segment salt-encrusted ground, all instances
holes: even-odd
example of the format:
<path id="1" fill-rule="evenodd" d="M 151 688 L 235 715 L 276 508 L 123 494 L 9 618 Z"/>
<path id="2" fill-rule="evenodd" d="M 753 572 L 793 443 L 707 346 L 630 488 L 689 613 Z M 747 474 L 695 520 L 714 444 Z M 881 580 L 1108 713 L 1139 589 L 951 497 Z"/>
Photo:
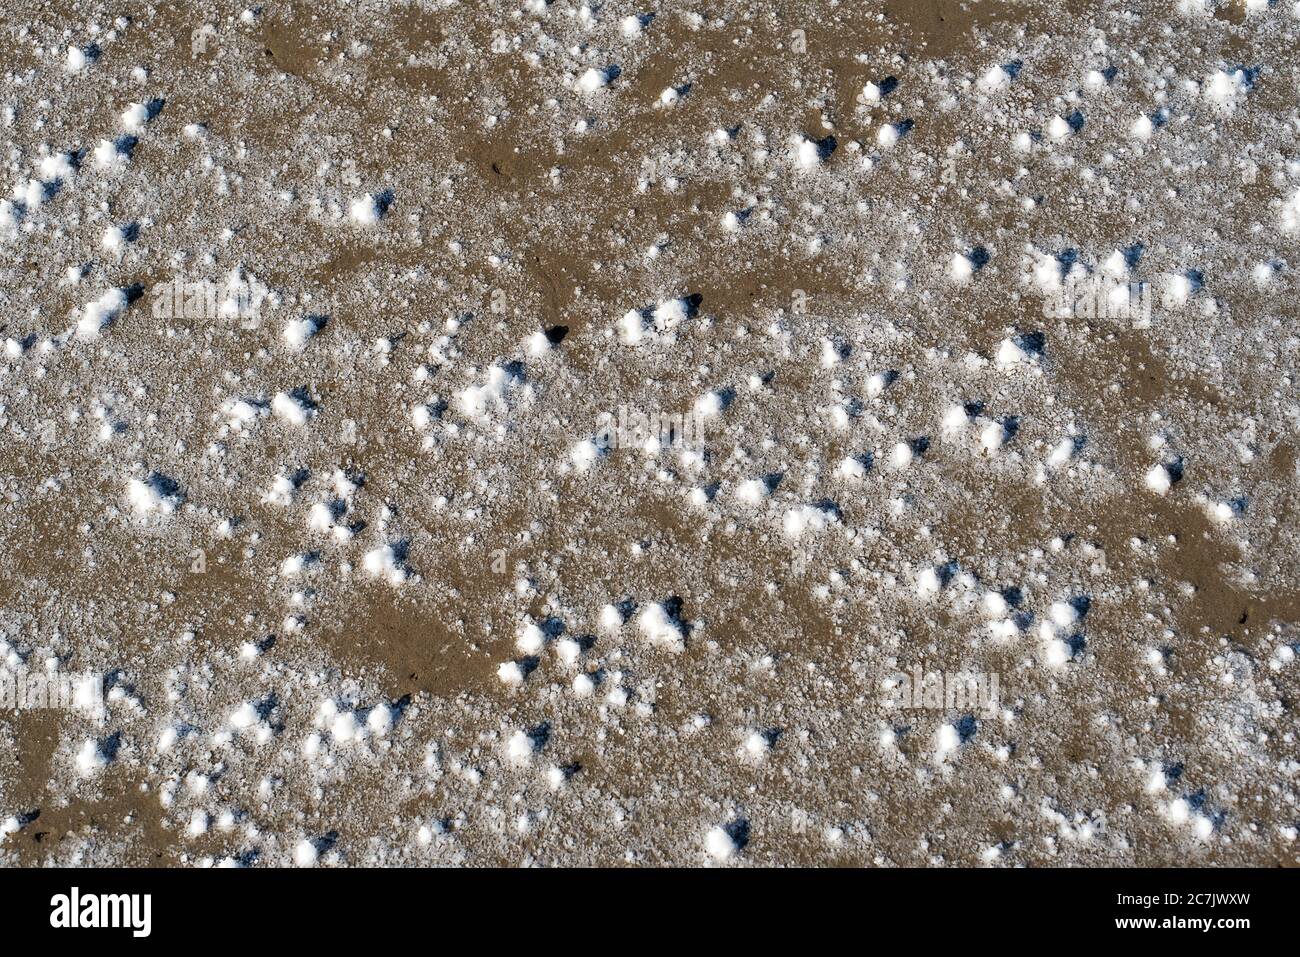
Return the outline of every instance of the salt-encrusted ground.
<path id="1" fill-rule="evenodd" d="M 223 864 L 1297 864 L 1298 399 L 1295 379 L 1300 217 L 1300 6 L 1282 2 L 949 3 L 342 3 L 35 5 L 9 1 L 0 20 L 0 568 L 0 653 L 12 696 L 0 717 L 0 862 Z M 602 420 L 677 415 L 678 443 L 634 441 Z M 979 683 L 979 700 L 900 695 L 915 674 Z M 68 693 L 57 708 L 31 708 L 36 675 Z"/>

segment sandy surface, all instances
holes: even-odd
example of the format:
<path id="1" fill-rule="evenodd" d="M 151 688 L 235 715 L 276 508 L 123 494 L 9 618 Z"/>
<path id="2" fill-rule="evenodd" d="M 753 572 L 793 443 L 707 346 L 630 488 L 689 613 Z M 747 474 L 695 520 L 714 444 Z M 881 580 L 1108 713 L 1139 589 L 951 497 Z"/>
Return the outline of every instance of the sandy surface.
<path id="1" fill-rule="evenodd" d="M 0 864 L 659 864 L 1032 865 L 1297 863 L 1297 508 L 1296 271 L 1300 261 L 1300 17 L 1291 4 L 955 2 L 600 5 L 557 3 L 267 3 L 257 8 L 11 3 L 0 25 L 0 194 L 0 663 L 15 694 L 0 712 Z M 651 446 L 601 425 L 622 415 L 681 416 L 701 441 Z M 913 674 L 990 691 L 974 700 L 899 696 Z M 35 675 L 74 690 L 58 707 L 32 707 Z"/>

